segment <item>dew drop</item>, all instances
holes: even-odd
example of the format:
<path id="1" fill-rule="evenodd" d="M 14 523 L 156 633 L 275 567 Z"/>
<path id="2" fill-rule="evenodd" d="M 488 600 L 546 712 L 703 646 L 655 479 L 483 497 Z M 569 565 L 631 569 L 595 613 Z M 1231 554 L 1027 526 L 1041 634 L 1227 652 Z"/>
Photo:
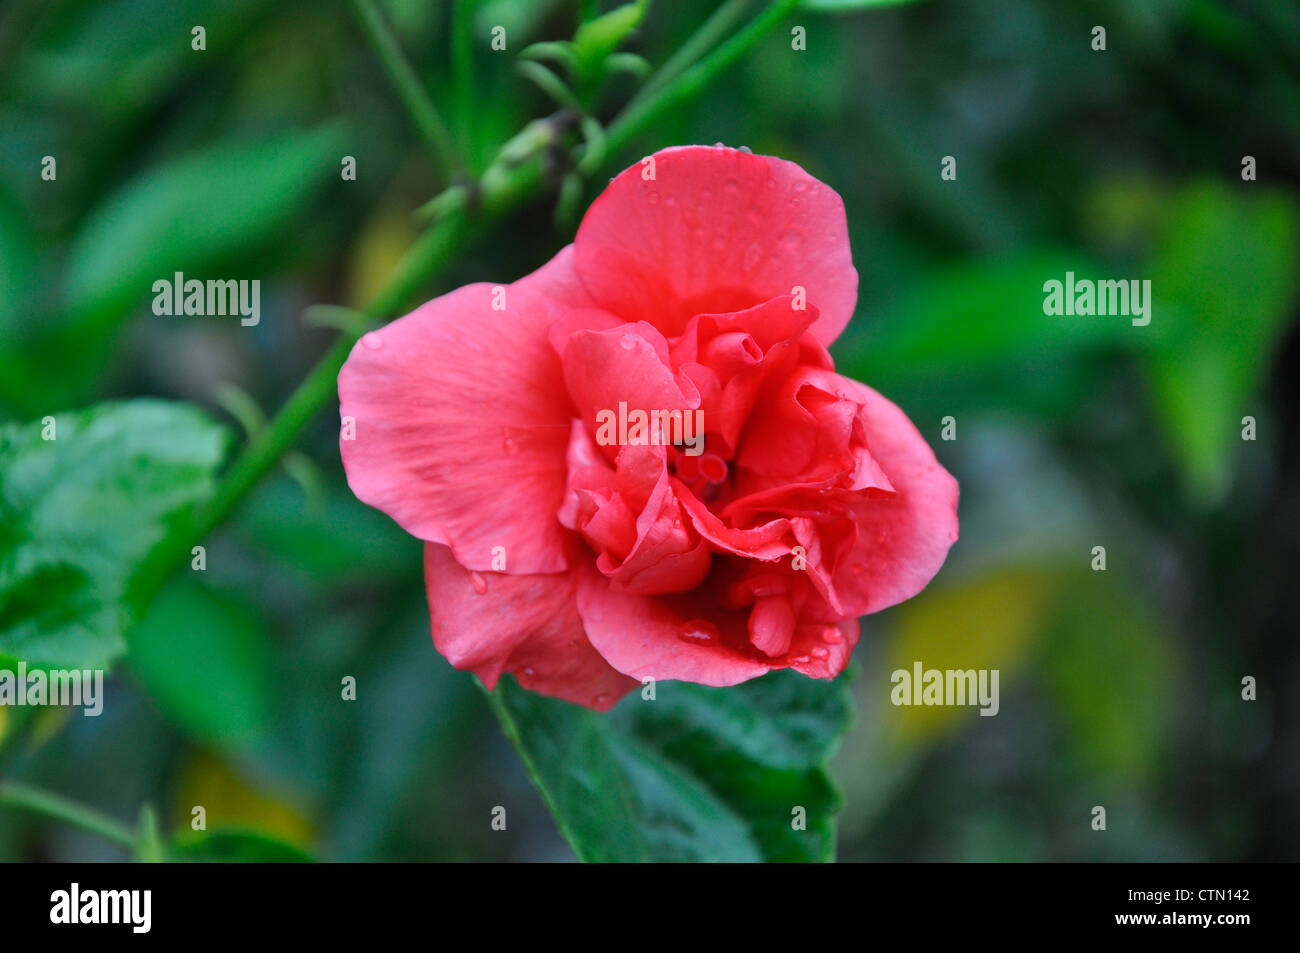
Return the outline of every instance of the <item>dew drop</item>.
<path id="1" fill-rule="evenodd" d="M 378 332 L 370 331 L 362 336 L 361 342 L 365 348 L 372 350 L 376 350 L 382 348 L 384 342 Z"/>
<path id="2" fill-rule="evenodd" d="M 603 706 L 607 704 L 609 700 L 609 695 L 606 693 L 601 693 L 596 696 L 594 701 L 597 706 Z"/>
<path id="3" fill-rule="evenodd" d="M 794 191 L 804 191 L 806 188 L 806 183 L 802 180 L 796 180 L 793 184 Z"/>
<path id="4" fill-rule="evenodd" d="M 630 333 L 624 333 L 620 342 L 622 348 L 626 350 L 633 350 L 636 346 L 637 336 L 629 332 Z"/>
<path id="5" fill-rule="evenodd" d="M 752 150 L 748 145 L 743 145 L 738 147 L 738 151 L 748 154 L 752 154 Z"/>
<path id="6" fill-rule="evenodd" d="M 748 246 L 743 258 L 742 265 L 745 271 L 752 271 L 756 268 L 760 261 L 762 256 L 762 248 L 756 240 Z"/>
<path id="7" fill-rule="evenodd" d="M 535 674 L 535 670 L 531 667 L 525 667 L 522 671 L 523 675 L 531 679 Z"/>
<path id="8" fill-rule="evenodd" d="M 829 627 L 823 631 L 822 636 L 823 641 L 829 644 L 839 644 L 843 641 L 843 637 L 841 633 L 837 628 Z"/>
<path id="9" fill-rule="evenodd" d="M 704 645 L 715 644 L 719 638 L 719 633 L 717 627 L 707 620 L 695 619 L 681 623 L 678 634 L 680 639 L 689 643 Z"/>
<path id="10" fill-rule="evenodd" d="M 517 443 L 513 437 L 509 428 L 503 428 L 502 435 L 502 443 L 504 452 L 508 455 L 514 456 L 520 451 Z"/>
<path id="11" fill-rule="evenodd" d="M 823 660 L 829 656 L 829 650 L 824 647 L 818 646 L 811 649 L 810 652 L 811 657 L 816 659 Z"/>
<path id="12" fill-rule="evenodd" d="M 776 179 L 772 178 L 768 178 L 766 181 L 766 187 L 770 190 L 775 190 L 777 187 Z"/>
<path id="13" fill-rule="evenodd" d="M 470 577 L 471 585 L 476 593 L 480 595 L 485 594 L 488 588 L 487 583 L 483 576 L 478 571 L 470 571 Z"/>

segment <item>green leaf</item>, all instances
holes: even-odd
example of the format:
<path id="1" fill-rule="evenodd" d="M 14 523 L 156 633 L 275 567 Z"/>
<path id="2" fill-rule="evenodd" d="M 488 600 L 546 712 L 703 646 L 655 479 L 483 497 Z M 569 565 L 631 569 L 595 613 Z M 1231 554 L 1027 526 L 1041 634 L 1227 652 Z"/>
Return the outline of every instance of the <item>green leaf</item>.
<path id="1" fill-rule="evenodd" d="M 134 568 L 175 521 L 212 492 L 214 472 L 225 456 L 228 433 L 195 407 L 154 400 L 105 403 L 86 410 L 53 415 L 53 440 L 42 439 L 50 432 L 43 421 L 0 428 L 0 653 L 51 666 L 102 667 L 124 651 L 123 634 L 135 614 L 127 596 Z"/>
<path id="2" fill-rule="evenodd" d="M 1193 499 L 1205 505 L 1219 500 L 1228 486 L 1233 450 L 1241 447 L 1241 417 L 1259 414 L 1252 400 L 1271 367 L 1272 358 L 1300 290 L 1295 264 L 1300 255 L 1300 213 L 1292 199 L 1280 192 L 1231 190 L 1221 184 L 1206 182 L 1189 187 L 1176 198 L 1150 268 L 1156 309 L 1151 322 L 1165 324 L 1160 347 L 1148 355 L 1146 366 L 1159 421 L 1164 428 Z"/>
<path id="3" fill-rule="evenodd" d="M 1090 777 L 1118 787 L 1130 787 L 1151 781 L 1162 760 L 1161 749 L 1182 675 L 1174 645 L 1158 616 L 1120 585 L 1113 573 L 1079 573 L 1068 582 L 1069 598 L 1061 601 L 1056 619 L 1044 633 L 1043 672 L 1077 756 Z"/>
<path id="4" fill-rule="evenodd" d="M 512 679 L 505 677 L 489 699 L 578 858 L 590 861 L 800 861 L 833 859 L 839 796 L 824 767 L 847 726 L 851 709 L 846 679 L 815 681 L 792 672 L 779 672 L 738 686 L 720 689 L 675 682 L 658 683 L 654 701 L 634 693 L 605 715 L 521 689 Z M 806 830 L 796 830 L 793 822 L 800 807 L 806 817 Z"/>
<path id="5" fill-rule="evenodd" d="M 235 597 L 207 587 L 194 580 L 182 579 L 165 589 L 127 635 L 130 668 L 165 714 L 192 738 L 221 747 L 240 747 L 264 735 L 271 721 L 273 686 L 269 633 L 257 612 Z"/>
<path id="6" fill-rule="evenodd" d="M 258 831 L 233 829 L 201 832 L 179 836 L 172 840 L 168 851 L 170 859 L 181 861 L 208 862 L 254 862 L 277 863 L 314 862 L 315 857 L 298 847 Z"/>
<path id="7" fill-rule="evenodd" d="M 70 251 L 64 282 L 65 306 L 74 325 L 105 323 L 127 309 L 153 300 L 152 283 L 180 271 L 201 278 L 208 269 L 222 267 L 265 246 L 287 228 L 313 191 L 336 172 L 344 137 L 341 124 L 330 124 L 312 131 L 217 146 L 146 171 L 94 210 L 83 224 Z"/>

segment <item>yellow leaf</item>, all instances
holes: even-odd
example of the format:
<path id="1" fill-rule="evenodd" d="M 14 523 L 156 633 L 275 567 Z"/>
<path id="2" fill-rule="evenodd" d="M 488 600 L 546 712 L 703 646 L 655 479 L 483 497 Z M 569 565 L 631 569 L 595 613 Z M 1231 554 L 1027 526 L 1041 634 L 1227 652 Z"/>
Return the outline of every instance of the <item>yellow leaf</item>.
<path id="1" fill-rule="evenodd" d="M 234 827 L 255 829 L 300 847 L 309 847 L 313 838 L 312 825 L 304 815 L 289 803 L 273 794 L 254 787 L 243 778 L 225 761 L 208 753 L 199 753 L 193 757 L 183 769 L 178 786 L 176 813 L 182 829 L 189 831 L 194 807 L 203 806 L 208 831 Z"/>
<path id="2" fill-rule="evenodd" d="M 361 311 L 391 277 L 398 263 L 415 242 L 419 234 L 412 223 L 409 211 L 393 207 L 382 209 L 367 222 L 356 241 L 347 266 L 347 305 Z"/>
<path id="3" fill-rule="evenodd" d="M 1042 628 L 1060 577 L 1056 573 L 1038 568 L 1017 567 L 998 570 L 957 585 L 930 590 L 893 611 L 894 634 L 886 653 L 886 680 L 898 669 L 911 673 L 918 661 L 924 670 L 997 670 L 999 696 L 1026 662 L 1029 647 Z M 978 716 L 978 706 L 893 705 L 889 699 L 893 684 L 887 681 L 878 688 L 891 736 L 904 744 L 930 740 Z"/>

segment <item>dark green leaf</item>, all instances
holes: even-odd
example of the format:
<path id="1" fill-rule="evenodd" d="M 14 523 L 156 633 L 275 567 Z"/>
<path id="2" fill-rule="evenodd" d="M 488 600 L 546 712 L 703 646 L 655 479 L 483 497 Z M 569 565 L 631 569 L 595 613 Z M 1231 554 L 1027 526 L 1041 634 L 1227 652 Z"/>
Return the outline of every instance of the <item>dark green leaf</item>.
<path id="1" fill-rule="evenodd" d="M 841 800 L 823 766 L 847 726 L 851 707 L 845 679 L 827 683 L 784 671 L 725 690 L 672 681 L 658 684 L 654 701 L 633 692 L 612 712 L 604 715 L 529 692 L 505 677 L 490 699 L 578 858 L 595 861 L 741 861 L 831 860 L 834 855 L 834 818 Z M 806 830 L 795 829 L 800 808 L 806 818 Z"/>

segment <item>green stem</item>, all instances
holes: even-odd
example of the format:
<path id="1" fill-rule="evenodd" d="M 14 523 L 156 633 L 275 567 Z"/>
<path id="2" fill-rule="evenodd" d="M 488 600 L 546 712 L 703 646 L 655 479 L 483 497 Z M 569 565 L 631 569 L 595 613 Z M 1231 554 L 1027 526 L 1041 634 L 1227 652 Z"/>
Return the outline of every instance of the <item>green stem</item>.
<path id="1" fill-rule="evenodd" d="M 746 52 L 766 33 L 794 9 L 801 0 L 774 0 L 763 12 L 705 58 L 678 76 L 668 85 L 637 103 L 633 103 L 607 128 L 606 149 L 612 153 L 622 148 L 645 126 L 661 115 L 697 94 L 721 72 L 729 67 Z M 700 30 L 709 29 L 710 20 Z"/>
<path id="2" fill-rule="evenodd" d="M 449 179 L 462 167 L 451 135 L 403 52 L 374 0 L 352 0 L 352 5 L 369 39 L 419 132 L 441 167 L 441 172 Z"/>
<path id="3" fill-rule="evenodd" d="M 729 34 L 751 4 L 753 0 L 726 0 L 660 68 L 635 95 L 625 108 L 634 107 L 661 89 L 698 60 L 723 37 Z"/>
<path id="4" fill-rule="evenodd" d="M 480 169 L 478 151 L 471 124 L 474 111 L 475 89 L 473 84 L 472 11 L 474 0 L 452 0 L 451 33 L 452 86 L 454 95 L 454 113 L 453 120 L 457 140 L 462 154 L 470 157 L 471 168 L 476 172 Z"/>
<path id="5" fill-rule="evenodd" d="M 137 838 L 131 830 L 104 814 L 49 792 L 17 782 L 0 782 L 0 807 L 10 807 L 28 810 L 77 826 L 133 850 L 137 848 Z"/>

